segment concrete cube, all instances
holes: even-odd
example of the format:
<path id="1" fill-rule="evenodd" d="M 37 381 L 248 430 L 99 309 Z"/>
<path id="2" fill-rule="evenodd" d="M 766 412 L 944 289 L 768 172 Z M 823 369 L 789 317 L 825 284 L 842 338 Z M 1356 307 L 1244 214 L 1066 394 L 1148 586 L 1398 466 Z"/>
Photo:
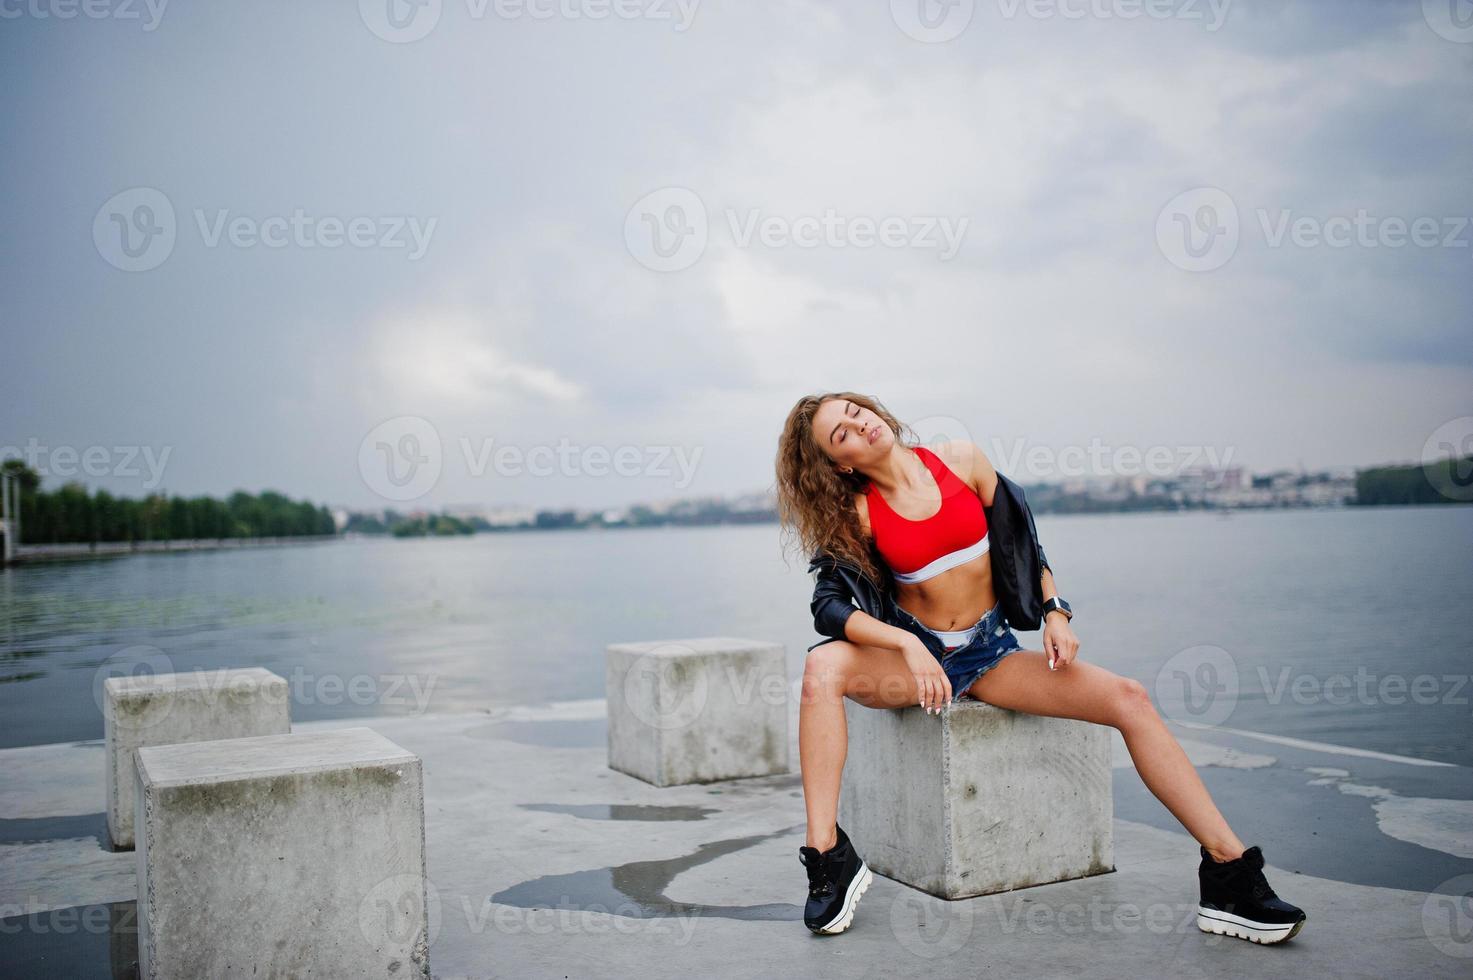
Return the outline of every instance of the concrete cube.
<path id="1" fill-rule="evenodd" d="M 788 772 L 789 764 L 786 656 L 782 644 L 727 637 L 708 637 L 662 641 L 617 643 L 607 646 L 606 671 L 609 767 L 659 786 L 699 783 Z"/>
<path id="2" fill-rule="evenodd" d="M 419 758 L 369 728 L 357 727 L 302 734 L 274 735 L 140 748 L 137 752 L 138 975 L 143 978 L 347 976 L 429 977 L 430 916 L 426 899 L 422 766 Z"/>
<path id="3" fill-rule="evenodd" d="M 929 715 L 922 708 L 872 709 L 845 699 L 850 744 L 841 784 L 839 821 L 872 871 L 945 899 L 958 899 L 1113 871 L 1111 748 L 1106 728 L 1076 720 L 1028 715 L 970 699 L 951 704 L 941 716 Z"/>
<path id="4" fill-rule="evenodd" d="M 104 717 L 106 754 L 107 822 L 113 846 L 124 849 L 134 847 L 134 750 L 146 746 L 290 732 L 290 696 L 286 680 L 263 668 L 196 671 L 108 678 L 104 681 Z"/>

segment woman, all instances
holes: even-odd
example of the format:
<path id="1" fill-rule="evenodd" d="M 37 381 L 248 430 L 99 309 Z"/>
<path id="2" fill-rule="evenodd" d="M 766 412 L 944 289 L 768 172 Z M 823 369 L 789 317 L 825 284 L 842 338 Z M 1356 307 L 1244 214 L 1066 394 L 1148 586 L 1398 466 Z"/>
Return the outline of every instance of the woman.
<path id="1" fill-rule="evenodd" d="M 848 749 L 843 698 L 874 709 L 919 705 L 930 714 L 965 696 L 1026 713 L 1083 720 L 1119 729 L 1142 780 L 1200 844 L 1198 925 L 1202 930 L 1272 944 L 1292 937 L 1302 928 L 1306 914 L 1278 898 L 1263 877 L 1261 850 L 1244 846 L 1218 811 L 1196 771 L 1155 710 L 1143 684 L 1076 658 L 1080 643 L 1071 626 L 1072 611 L 1058 596 L 1046 562 L 1040 579 L 1045 611 L 1041 651 L 1023 650 L 1007 624 L 993 586 L 984 506 L 991 507 L 999 477 L 982 450 L 960 439 L 931 450 L 900 437 L 909 431 L 876 400 L 852 391 L 803 396 L 788 415 L 776 456 L 778 506 L 784 535 L 795 535 L 806 551 L 846 561 L 892 593 L 884 620 L 854 607 L 823 610 L 821 618 L 843 632 L 809 648 L 803 681 L 799 728 L 800 757 L 807 815 L 807 842 L 798 852 L 810 880 L 804 923 L 818 934 L 845 930 L 873 875 L 837 822 L 840 779 Z"/>

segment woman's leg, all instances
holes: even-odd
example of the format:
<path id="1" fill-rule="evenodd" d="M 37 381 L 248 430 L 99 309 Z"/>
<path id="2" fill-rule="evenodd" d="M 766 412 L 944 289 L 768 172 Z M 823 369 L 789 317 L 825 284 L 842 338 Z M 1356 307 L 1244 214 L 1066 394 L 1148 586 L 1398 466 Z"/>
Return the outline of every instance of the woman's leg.
<path id="1" fill-rule="evenodd" d="M 800 758 L 807 820 L 807 845 L 824 852 L 834 846 L 841 777 L 847 754 L 847 729 L 843 701 L 846 696 L 867 707 L 902 707 L 919 703 L 919 690 L 904 657 L 896 651 L 836 640 L 818 646 L 807 654 L 800 704 L 799 733 Z"/>
<path id="2" fill-rule="evenodd" d="M 1245 849 L 1215 805 L 1196 770 L 1155 709 L 1143 684 L 1079 659 L 1051 672 L 1044 652 L 1024 650 L 1010 654 L 967 689 L 971 696 L 991 704 L 1037 715 L 1078 719 L 1116 728 L 1121 732 L 1136 768 L 1146 786 L 1217 861 L 1237 859 Z"/>

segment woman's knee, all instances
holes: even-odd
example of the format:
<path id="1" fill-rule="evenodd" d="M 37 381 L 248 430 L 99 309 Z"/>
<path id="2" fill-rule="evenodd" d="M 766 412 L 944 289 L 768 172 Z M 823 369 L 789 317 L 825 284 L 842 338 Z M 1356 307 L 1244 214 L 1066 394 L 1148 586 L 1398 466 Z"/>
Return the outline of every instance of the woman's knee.
<path id="1" fill-rule="evenodd" d="M 855 653 L 854 645 L 844 640 L 835 640 L 816 647 L 806 654 L 803 684 L 804 697 L 812 697 L 820 693 L 842 696 L 847 684 L 847 675 Z"/>
<path id="2" fill-rule="evenodd" d="M 1112 713 L 1115 719 L 1114 728 L 1123 729 L 1135 723 L 1156 717 L 1155 707 L 1145 686 L 1136 679 L 1116 675 L 1112 681 L 1113 688 L 1111 697 Z"/>

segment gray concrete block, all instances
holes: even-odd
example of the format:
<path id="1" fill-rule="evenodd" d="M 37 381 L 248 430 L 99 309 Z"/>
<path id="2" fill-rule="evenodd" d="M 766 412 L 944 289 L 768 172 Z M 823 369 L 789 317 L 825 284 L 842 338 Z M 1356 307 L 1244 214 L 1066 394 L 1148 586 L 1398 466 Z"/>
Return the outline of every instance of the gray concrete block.
<path id="1" fill-rule="evenodd" d="M 661 787 L 788 772 L 789 767 L 788 692 L 785 651 L 782 644 L 727 637 L 700 638 L 610 644 L 606 653 L 606 689 L 608 720 L 608 766 Z"/>
<path id="2" fill-rule="evenodd" d="M 134 752 L 138 747 L 206 740 L 285 733 L 290 731 L 290 691 L 284 678 L 262 668 L 195 671 L 107 678 L 104 683 L 104 717 L 106 756 L 107 822 L 112 843 L 121 849 L 134 847 Z"/>
<path id="3" fill-rule="evenodd" d="M 142 978 L 361 976 L 428 977 L 429 914 L 426 902 L 423 785 L 421 759 L 370 729 L 359 727 L 300 734 L 273 735 L 139 748 L 136 769 L 139 971 Z"/>
<path id="4" fill-rule="evenodd" d="M 1107 728 L 1080 721 L 1029 715 L 969 699 L 951 704 L 942 716 L 928 715 L 922 708 L 874 709 L 844 700 L 850 740 L 841 786 L 839 821 L 872 871 L 947 900 L 964 898 L 1113 871 L 1111 748 Z"/>

